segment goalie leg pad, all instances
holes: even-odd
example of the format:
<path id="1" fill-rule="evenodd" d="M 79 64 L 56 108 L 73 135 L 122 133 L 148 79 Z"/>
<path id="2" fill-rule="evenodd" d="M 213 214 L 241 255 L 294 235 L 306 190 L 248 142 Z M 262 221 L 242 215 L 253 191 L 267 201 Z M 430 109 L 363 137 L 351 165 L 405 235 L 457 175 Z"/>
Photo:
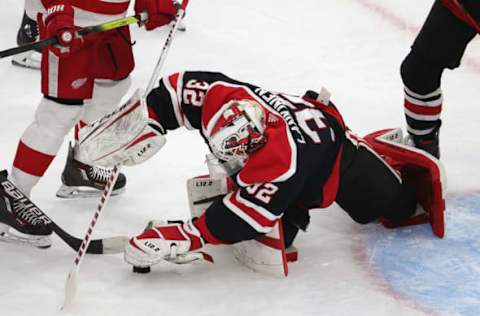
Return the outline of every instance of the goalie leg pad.
<path id="1" fill-rule="evenodd" d="M 288 274 L 288 261 L 295 261 L 298 257 L 298 253 L 293 246 L 289 247 L 289 259 L 287 262 L 287 256 L 285 248 L 284 237 L 281 221 L 280 219 L 275 225 L 270 233 L 257 239 L 244 241 L 232 245 L 233 251 L 236 259 L 242 264 L 255 271 L 281 277 L 286 277 Z"/>
<path id="2" fill-rule="evenodd" d="M 202 216 L 202 214 L 213 202 L 217 198 L 224 195 L 233 190 L 234 184 L 232 180 L 228 177 L 213 177 L 209 175 L 202 175 L 187 180 L 187 191 L 191 217 L 193 218 Z"/>
<path id="3" fill-rule="evenodd" d="M 445 205 L 445 201 L 444 197 L 446 186 L 446 179 L 442 164 L 439 160 L 427 153 L 419 149 L 405 145 L 398 141 L 401 129 L 385 129 L 366 135 L 365 139 L 377 153 L 387 158 L 386 160 L 397 170 L 401 173 L 403 181 L 407 181 L 413 184 L 416 189 L 418 202 L 428 214 L 428 218 L 434 234 L 439 238 L 443 238 L 445 231 L 445 221 L 444 217 Z"/>

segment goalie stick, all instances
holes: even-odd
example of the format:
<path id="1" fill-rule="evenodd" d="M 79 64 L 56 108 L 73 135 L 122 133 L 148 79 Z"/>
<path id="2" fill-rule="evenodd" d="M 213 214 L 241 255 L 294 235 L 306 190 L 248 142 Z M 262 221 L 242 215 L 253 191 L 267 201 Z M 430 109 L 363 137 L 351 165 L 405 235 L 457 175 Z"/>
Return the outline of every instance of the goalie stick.
<path id="1" fill-rule="evenodd" d="M 127 25 L 137 23 L 141 24 L 147 21 L 149 15 L 145 12 L 143 12 L 139 15 L 131 16 L 115 20 L 92 26 L 89 26 L 81 29 L 76 32 L 79 36 L 84 36 L 89 34 L 94 33 L 102 32 L 112 30 Z M 55 36 L 31 43 L 0 51 L 0 58 L 2 58 L 18 54 L 24 52 L 32 50 L 39 50 L 45 47 L 52 45 L 58 44 L 59 42 L 56 36 Z"/>
<path id="2" fill-rule="evenodd" d="M 105 186 L 101 200 L 95 212 L 86 234 L 79 249 L 72 268 L 68 274 L 65 289 L 65 296 L 62 310 L 67 310 L 71 308 L 75 297 L 78 285 L 78 273 L 80 265 L 85 254 L 84 249 L 89 247 L 92 232 L 101 212 L 109 198 L 111 192 L 121 169 L 121 164 L 115 165 L 112 173 Z M 145 91 L 141 98 L 144 99 L 152 89 L 160 74 L 160 71 L 165 61 L 165 57 L 169 50 L 174 35 L 178 29 L 183 17 L 189 0 L 183 0 L 180 8 L 177 12 L 176 18 L 174 20 L 170 31 L 167 37 L 149 82 Z"/>
<path id="3" fill-rule="evenodd" d="M 86 250 L 86 253 L 93 254 L 113 254 L 122 252 L 125 244 L 128 240 L 128 237 L 124 236 L 117 236 L 100 239 L 94 239 Z M 63 229 L 44 213 L 40 208 L 36 207 L 36 211 L 38 216 L 42 218 L 47 222 L 51 228 L 62 240 L 74 250 L 79 251 L 82 240 L 70 234 Z M 7 178 L 8 174 L 6 170 L 2 170 L 4 171 L 0 171 L 0 182 L 8 182 L 11 187 L 18 190 L 14 184 Z M 31 200 L 30 203 L 35 204 L 31 202 Z"/>

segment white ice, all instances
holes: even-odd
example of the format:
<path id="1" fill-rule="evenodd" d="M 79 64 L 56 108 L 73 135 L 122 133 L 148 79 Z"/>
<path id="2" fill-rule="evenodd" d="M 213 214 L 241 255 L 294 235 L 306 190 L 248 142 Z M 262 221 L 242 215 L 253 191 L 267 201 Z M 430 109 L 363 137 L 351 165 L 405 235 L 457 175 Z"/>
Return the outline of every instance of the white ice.
<path id="1" fill-rule="evenodd" d="M 186 69 L 221 71 L 235 78 L 278 91 L 301 95 L 306 89 L 328 88 L 350 127 L 361 134 L 388 127 L 404 127 L 402 83 L 399 74 L 399 66 L 433 1 L 403 0 L 304 0 L 290 1 L 268 0 L 191 0 L 186 19 L 187 32 L 177 34 L 162 74 Z M 299 235 L 296 245 L 300 252 L 299 262 L 291 265 L 289 278 L 278 279 L 253 272 L 237 264 L 227 247 L 209 248 L 217 262 L 213 265 L 176 266 L 164 265 L 156 267 L 147 275 L 134 275 L 119 255 L 85 257 L 80 272 L 80 285 L 72 315 L 339 315 L 431 315 L 436 313 L 398 295 L 369 266 L 362 241 L 366 234 L 366 228 L 354 223 L 337 206 L 314 213 L 309 232 Z M 169 133 L 167 145 L 158 155 L 145 164 L 124 170 L 128 178 L 128 189 L 123 196 L 112 198 L 97 226 L 95 237 L 136 234 L 142 230 L 147 221 L 154 218 L 183 219 L 188 216 L 185 182 L 187 178 L 205 173 L 204 156 L 206 149 L 200 137 L 185 130 Z M 65 280 L 76 254 L 55 236 L 53 246 L 46 251 L 0 243 L 0 315 L 53 315 L 58 313 L 63 297 Z M 461 68 L 445 74 L 443 84 L 445 101 L 441 150 L 449 181 L 449 193 L 477 190 L 480 172 L 477 166 L 480 140 L 477 135 L 480 61 L 473 58 L 480 53 L 479 40 L 470 45 Z M 0 62 L 0 167 L 10 169 L 19 137 L 31 121 L 40 97 L 39 72 L 13 67 L 6 58 Z M 53 197 L 59 185 L 66 152 L 66 144 L 33 192 L 32 199 L 63 228 L 79 237 L 83 236 L 98 200 L 61 200 Z M 166 29 L 148 33 L 133 26 L 137 67 L 133 73 L 134 87 L 145 87 L 165 38 Z M 3 0 L 0 15 L 0 48 L 5 49 L 15 45 L 15 39 L 22 13 L 22 0 Z"/>

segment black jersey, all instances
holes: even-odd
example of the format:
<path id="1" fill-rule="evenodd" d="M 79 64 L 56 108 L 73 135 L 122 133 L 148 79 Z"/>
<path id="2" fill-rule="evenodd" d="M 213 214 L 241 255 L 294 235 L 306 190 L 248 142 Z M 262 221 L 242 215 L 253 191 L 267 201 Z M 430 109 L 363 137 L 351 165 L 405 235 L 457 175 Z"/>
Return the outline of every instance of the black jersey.
<path id="1" fill-rule="evenodd" d="M 238 188 L 223 197 L 219 197 L 205 212 L 197 222 L 203 225 L 202 233 L 210 243 L 234 242 L 255 238 L 270 231 L 280 217 L 300 204 L 302 208 L 325 207 L 333 203 L 338 186 L 339 164 L 345 129 L 341 116 L 332 104 L 327 105 L 306 98 L 268 91 L 257 86 L 232 79 L 220 73 L 206 72 L 185 72 L 173 74 L 162 79 L 159 86 L 150 93 L 147 99 L 150 113 L 169 131 L 183 126 L 189 129 L 197 129 L 204 137 L 209 134 L 211 126 L 210 120 L 221 111 L 223 106 L 232 100 L 254 100 L 263 107 L 267 115 L 267 125 L 265 130 L 266 144 L 250 156 L 245 165 L 233 178 Z"/>

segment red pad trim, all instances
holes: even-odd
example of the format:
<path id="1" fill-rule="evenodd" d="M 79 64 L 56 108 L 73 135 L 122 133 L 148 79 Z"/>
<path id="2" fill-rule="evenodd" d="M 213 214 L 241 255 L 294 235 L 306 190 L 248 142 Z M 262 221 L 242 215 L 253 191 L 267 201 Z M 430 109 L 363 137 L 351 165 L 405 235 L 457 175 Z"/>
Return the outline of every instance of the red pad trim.
<path id="1" fill-rule="evenodd" d="M 297 262 L 298 260 L 298 251 L 295 251 L 291 252 L 287 252 L 286 255 L 286 261 L 289 262 Z"/>
<path id="2" fill-rule="evenodd" d="M 24 144 L 22 141 L 20 141 L 17 150 L 14 161 L 13 166 L 31 175 L 39 177 L 43 176 L 46 171 L 53 160 L 55 156 L 46 154 L 33 149 Z"/>
<path id="3" fill-rule="evenodd" d="M 278 239 L 266 236 L 263 236 L 258 238 L 255 240 L 271 248 L 282 250 L 283 246 L 283 244 L 280 239 Z"/>
<path id="4" fill-rule="evenodd" d="M 174 225 L 176 226 L 160 226 L 155 228 L 162 234 L 164 240 L 186 240 L 186 239 L 183 234 L 182 234 L 178 225 Z"/>
<path id="5" fill-rule="evenodd" d="M 127 149 L 128 149 L 139 143 L 144 140 L 153 137 L 154 137 L 157 135 L 153 132 L 148 133 L 143 135 L 128 146 L 127 145 Z"/>

